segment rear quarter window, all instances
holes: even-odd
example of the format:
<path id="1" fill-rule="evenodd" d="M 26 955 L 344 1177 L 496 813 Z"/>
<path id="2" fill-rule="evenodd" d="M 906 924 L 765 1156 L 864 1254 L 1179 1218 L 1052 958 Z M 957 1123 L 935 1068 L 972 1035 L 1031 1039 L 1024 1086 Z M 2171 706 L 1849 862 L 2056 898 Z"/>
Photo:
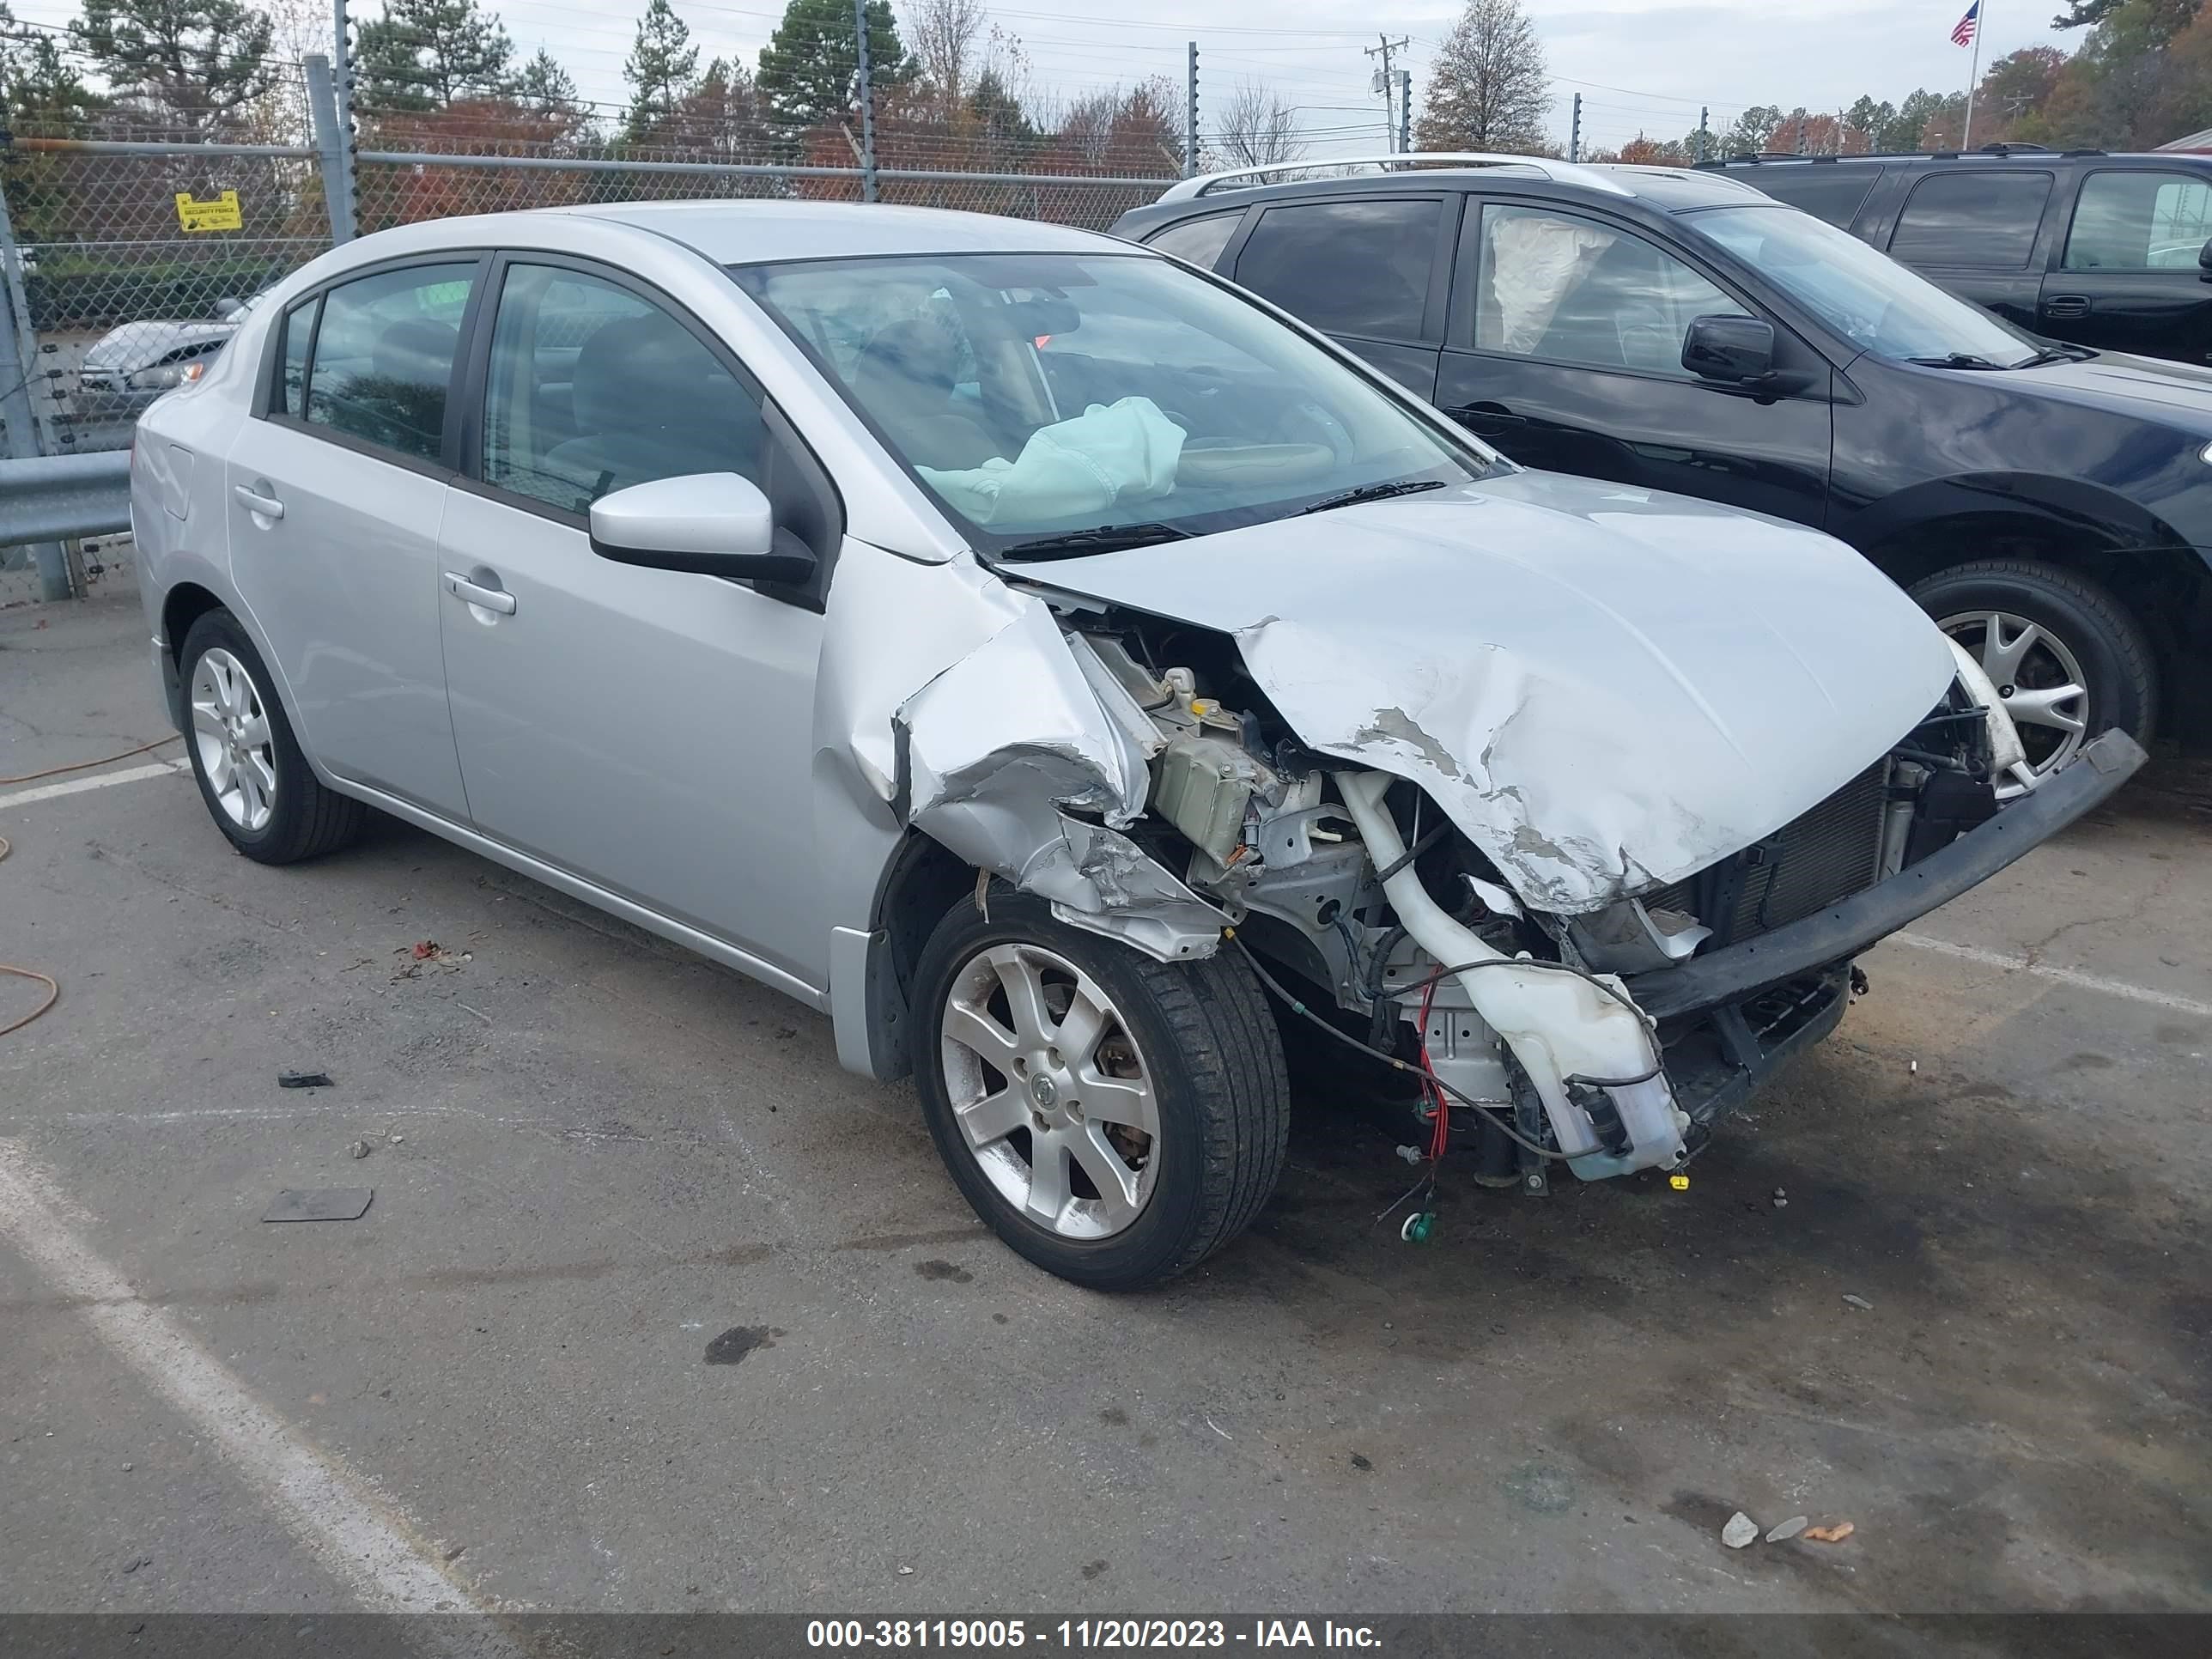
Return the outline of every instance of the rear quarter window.
<path id="1" fill-rule="evenodd" d="M 1809 164 L 1744 169 L 1736 175 L 1770 196 L 1840 228 L 1848 229 L 1883 170 L 1878 167 L 1843 167 L 1832 165 Z"/>
<path id="2" fill-rule="evenodd" d="M 1150 239 L 1147 246 L 1204 268 L 1212 269 L 1233 235 L 1243 216 L 1242 209 L 1175 223 Z"/>

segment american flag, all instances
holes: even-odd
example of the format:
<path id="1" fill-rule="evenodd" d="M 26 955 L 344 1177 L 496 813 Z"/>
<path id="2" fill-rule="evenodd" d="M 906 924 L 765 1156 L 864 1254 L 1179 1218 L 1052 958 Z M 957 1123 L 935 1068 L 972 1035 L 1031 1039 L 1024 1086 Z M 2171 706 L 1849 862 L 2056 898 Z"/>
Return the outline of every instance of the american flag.
<path id="1" fill-rule="evenodd" d="M 1965 48 L 1972 43 L 1978 28 L 1979 0 L 1974 0 L 1951 33 L 1950 40 L 1956 46 Z"/>

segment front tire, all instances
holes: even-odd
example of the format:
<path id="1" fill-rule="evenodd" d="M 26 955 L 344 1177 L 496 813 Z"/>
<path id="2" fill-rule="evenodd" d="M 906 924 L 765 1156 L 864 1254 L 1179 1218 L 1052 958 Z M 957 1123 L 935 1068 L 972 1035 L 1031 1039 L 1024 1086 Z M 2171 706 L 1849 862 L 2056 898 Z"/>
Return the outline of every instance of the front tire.
<path id="1" fill-rule="evenodd" d="M 316 778 L 297 742 L 265 664 L 241 625 L 229 611 L 217 608 L 201 616 L 186 633 L 180 653 L 180 676 L 185 690 L 186 747 L 204 800 L 216 824 L 240 853 L 264 864 L 288 864 L 336 850 L 357 838 L 368 812 L 363 804 L 328 789 Z"/>
<path id="2" fill-rule="evenodd" d="M 921 1020 L 915 1076 L 926 1120 L 949 1171 L 977 1213 L 1015 1250 L 1053 1273 L 1091 1289 L 1127 1291 L 1158 1284 L 1190 1268 L 1244 1229 L 1273 1191 L 1287 1146 L 1288 1086 L 1279 1036 L 1249 966 L 1231 955 L 1172 965 L 1056 921 L 1045 902 L 994 887 L 985 914 L 964 899 L 937 925 L 917 965 L 913 1001 Z"/>
<path id="3" fill-rule="evenodd" d="M 2148 748 L 2155 722 L 2158 689 L 2153 650 L 2142 626 L 2112 592 L 2087 578 L 2057 566 L 2029 561 L 1989 559 L 1957 566 L 1925 578 L 1910 589 L 1911 595 L 1988 671 L 2021 737 L 2027 759 L 1998 789 L 2001 798 L 2022 794 L 2073 758 L 2086 741 L 2116 726 Z"/>

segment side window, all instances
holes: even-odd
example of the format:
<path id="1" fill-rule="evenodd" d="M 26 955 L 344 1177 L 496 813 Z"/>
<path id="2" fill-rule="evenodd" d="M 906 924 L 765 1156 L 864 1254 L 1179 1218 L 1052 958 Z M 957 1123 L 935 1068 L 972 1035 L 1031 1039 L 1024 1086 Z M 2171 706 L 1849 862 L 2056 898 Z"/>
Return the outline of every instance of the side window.
<path id="1" fill-rule="evenodd" d="M 1848 228 L 1883 170 L 1880 166 L 1843 166 L 1814 162 L 1746 167 L 1731 173 L 1771 197 L 1810 214 L 1838 228 Z"/>
<path id="2" fill-rule="evenodd" d="M 640 483 L 703 472 L 735 471 L 768 488 L 764 466 L 769 441 L 759 401 L 696 335 L 663 309 L 616 283 L 566 268 L 516 263 L 507 269 L 490 348 L 481 468 L 484 482 L 580 514 L 599 495 Z"/>
<path id="3" fill-rule="evenodd" d="M 1988 270 L 2021 270 L 2028 262 L 2052 183 L 2049 173 L 2022 172 L 1994 173 L 1973 168 L 1929 173 L 1915 185 L 1898 221 L 1888 250 L 1893 257 L 1911 264 Z"/>
<path id="4" fill-rule="evenodd" d="M 1149 240 L 1148 246 L 1204 268 L 1212 269 L 1244 216 L 1242 210 L 1175 223 Z"/>
<path id="5" fill-rule="evenodd" d="M 2195 270 L 2202 246 L 2212 235 L 2212 174 L 2110 171 L 2094 173 L 2084 180 L 2062 264 L 2069 270 Z"/>
<path id="6" fill-rule="evenodd" d="M 302 411 L 308 357 L 319 300 L 319 295 L 289 309 L 280 325 L 281 366 L 270 400 L 270 412 L 300 416 Z"/>
<path id="7" fill-rule="evenodd" d="M 434 461 L 440 454 L 442 428 L 459 332 L 477 265 L 470 261 L 383 271 L 336 287 L 325 294 L 305 403 L 306 420 L 410 457 Z"/>
<path id="8" fill-rule="evenodd" d="M 1628 369 L 1692 378 L 1680 365 L 1682 344 L 1691 321 L 1704 315 L 1744 315 L 1742 307 L 1679 259 L 1636 234 L 1592 220 L 1540 210 L 1492 205 L 1482 209 L 1474 343 L 1482 349 L 1582 366 Z"/>
<path id="9" fill-rule="evenodd" d="M 1324 331 L 1401 340 L 1419 340 L 1435 256 L 1441 207 L 1436 200 L 1387 200 L 1300 204 L 1265 210 L 1237 258 L 1235 279 Z"/>

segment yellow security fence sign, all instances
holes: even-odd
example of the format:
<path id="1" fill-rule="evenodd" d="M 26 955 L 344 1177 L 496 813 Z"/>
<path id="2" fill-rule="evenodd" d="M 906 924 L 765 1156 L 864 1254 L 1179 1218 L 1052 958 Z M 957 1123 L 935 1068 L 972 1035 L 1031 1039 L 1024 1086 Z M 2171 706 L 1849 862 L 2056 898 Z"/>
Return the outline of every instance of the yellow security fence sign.
<path id="1" fill-rule="evenodd" d="M 197 200 L 188 192 L 178 192 L 174 199 L 182 231 L 190 233 L 242 229 L 242 216 L 237 191 L 228 189 L 212 200 Z"/>

